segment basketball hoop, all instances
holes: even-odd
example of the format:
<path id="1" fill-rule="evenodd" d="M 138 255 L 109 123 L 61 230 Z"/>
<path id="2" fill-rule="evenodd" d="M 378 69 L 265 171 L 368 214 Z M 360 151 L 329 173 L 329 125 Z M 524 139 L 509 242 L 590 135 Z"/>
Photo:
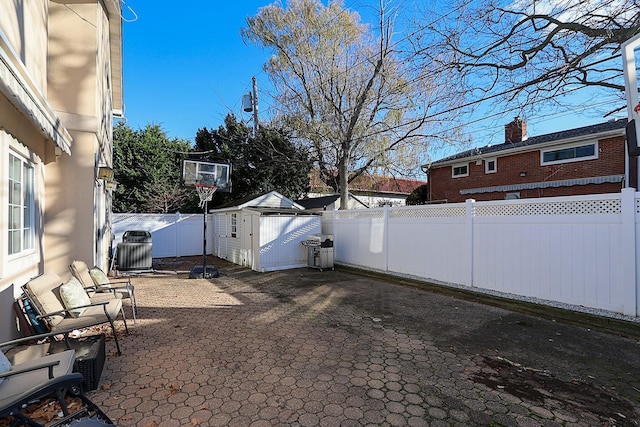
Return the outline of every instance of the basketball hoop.
<path id="1" fill-rule="evenodd" d="M 199 207 L 204 208 L 207 202 L 212 200 L 213 196 L 217 189 L 217 186 L 211 186 L 203 184 L 194 184 L 200 199 Z"/>

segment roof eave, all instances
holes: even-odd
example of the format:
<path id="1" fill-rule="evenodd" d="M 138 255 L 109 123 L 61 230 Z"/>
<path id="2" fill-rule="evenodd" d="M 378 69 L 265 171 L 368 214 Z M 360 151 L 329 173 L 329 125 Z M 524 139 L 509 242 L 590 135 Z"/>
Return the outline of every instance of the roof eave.
<path id="1" fill-rule="evenodd" d="M 123 86 L 123 63 L 122 58 L 123 52 L 122 45 L 123 41 L 122 36 L 122 4 L 121 0 L 109 1 L 105 2 L 109 16 L 110 48 L 110 59 L 112 86 L 112 107 L 114 117 L 124 117 Z"/>
<path id="2" fill-rule="evenodd" d="M 520 152 L 533 151 L 543 148 L 560 145 L 570 144 L 581 141 L 592 140 L 592 139 L 599 140 L 611 137 L 621 136 L 625 136 L 625 128 L 619 128 L 595 133 L 591 134 L 583 135 L 551 141 L 529 145 L 525 145 L 513 148 L 509 148 L 486 153 L 482 153 L 445 161 L 437 161 L 430 164 L 422 165 L 423 168 L 443 167 L 468 162 L 518 153 Z"/>

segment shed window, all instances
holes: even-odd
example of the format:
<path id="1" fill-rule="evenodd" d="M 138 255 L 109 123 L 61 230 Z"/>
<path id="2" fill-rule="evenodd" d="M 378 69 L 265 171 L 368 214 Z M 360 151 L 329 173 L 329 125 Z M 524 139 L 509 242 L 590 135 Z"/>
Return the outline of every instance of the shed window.
<path id="1" fill-rule="evenodd" d="M 468 169 L 468 165 L 466 162 L 465 164 L 461 164 L 455 165 L 452 166 L 452 177 L 459 177 L 468 176 L 469 174 Z"/>
<path id="2" fill-rule="evenodd" d="M 231 214 L 231 236 L 232 238 L 236 238 L 237 236 L 237 214 L 233 213 L 235 214 Z"/>

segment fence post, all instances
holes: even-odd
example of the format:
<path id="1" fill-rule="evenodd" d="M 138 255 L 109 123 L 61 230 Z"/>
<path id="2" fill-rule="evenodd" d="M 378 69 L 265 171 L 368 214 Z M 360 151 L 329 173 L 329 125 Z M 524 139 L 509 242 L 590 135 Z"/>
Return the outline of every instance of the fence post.
<path id="1" fill-rule="evenodd" d="M 389 271 L 389 206 L 385 204 L 383 208 L 383 225 L 384 229 L 383 233 L 383 246 L 385 261 L 384 271 L 387 272 Z"/>
<path id="2" fill-rule="evenodd" d="M 464 284 L 471 287 L 474 287 L 474 273 L 473 269 L 474 259 L 474 244 L 473 239 L 474 229 L 473 231 L 474 223 L 473 224 L 474 216 L 474 209 L 475 199 L 467 199 L 465 202 L 465 232 L 463 248 L 466 248 L 466 256 L 463 262 L 466 263 L 467 271 L 467 276 Z"/>
<path id="3" fill-rule="evenodd" d="M 623 188 L 621 194 L 621 221 L 622 229 L 621 233 L 622 237 L 622 283 L 624 296 L 623 314 L 631 316 L 638 316 L 638 280 L 636 260 L 637 260 L 636 235 L 636 221 L 635 188 Z"/>
<path id="4" fill-rule="evenodd" d="M 179 232 L 178 228 L 180 225 L 180 220 L 181 216 L 180 212 L 176 212 L 174 222 L 175 220 L 173 227 L 174 233 L 175 253 L 177 258 L 181 256 L 180 250 L 179 239 Z"/>

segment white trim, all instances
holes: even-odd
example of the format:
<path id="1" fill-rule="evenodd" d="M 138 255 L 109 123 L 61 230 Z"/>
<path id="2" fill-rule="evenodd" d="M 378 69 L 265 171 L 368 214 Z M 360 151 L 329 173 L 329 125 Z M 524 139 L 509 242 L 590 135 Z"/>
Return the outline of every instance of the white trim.
<path id="1" fill-rule="evenodd" d="M 451 167 L 452 178 L 456 178 L 465 177 L 469 176 L 469 164 L 470 163 L 467 162 L 463 163 L 452 164 Z M 456 168 L 462 168 L 462 167 L 466 168 L 466 174 L 456 174 L 455 171 Z"/>
<path id="2" fill-rule="evenodd" d="M 560 164 L 576 162 L 592 160 L 598 159 L 599 144 L 597 140 L 593 141 L 586 141 L 581 143 L 577 143 L 555 148 L 554 149 L 540 150 L 540 165 L 542 166 Z M 590 145 L 594 145 L 594 154 L 590 156 L 576 157 L 572 157 L 574 158 L 546 162 L 544 159 L 544 154 L 549 152 L 560 151 L 569 149 L 574 148 L 590 146 Z"/>
<path id="3" fill-rule="evenodd" d="M 485 168 L 485 174 L 489 174 L 496 173 L 497 171 L 497 157 L 492 157 L 494 158 L 489 158 L 484 160 Z M 494 165 L 493 171 L 489 169 L 489 165 L 492 161 Z"/>
<path id="4" fill-rule="evenodd" d="M 10 148 L 8 154 L 4 160 L 7 168 L 6 176 L 2 180 L 8 188 L 11 179 L 10 177 L 11 169 L 9 162 L 12 156 L 21 163 L 20 184 L 22 188 L 20 196 L 20 204 L 13 204 L 21 209 L 20 220 L 20 228 L 12 231 L 18 231 L 20 235 L 19 239 L 21 248 L 18 252 L 10 253 L 10 249 L 11 239 L 7 236 L 6 253 L 8 260 L 11 260 L 35 253 L 37 240 L 36 229 L 36 164 L 27 157 Z M 30 225 L 28 229 L 30 234 L 31 246 L 27 248 L 24 247 L 25 242 L 24 235 L 25 228 L 24 219 L 24 206 L 25 195 L 26 191 L 30 191 L 28 203 Z M 10 211 L 12 206 L 10 203 L 10 195 L 11 189 L 7 188 L 7 207 L 8 211 L 7 222 L 7 232 L 12 230 L 10 222 Z M 25 165 L 29 171 L 29 176 L 24 176 Z M 30 179 L 30 187 L 27 185 Z"/>

